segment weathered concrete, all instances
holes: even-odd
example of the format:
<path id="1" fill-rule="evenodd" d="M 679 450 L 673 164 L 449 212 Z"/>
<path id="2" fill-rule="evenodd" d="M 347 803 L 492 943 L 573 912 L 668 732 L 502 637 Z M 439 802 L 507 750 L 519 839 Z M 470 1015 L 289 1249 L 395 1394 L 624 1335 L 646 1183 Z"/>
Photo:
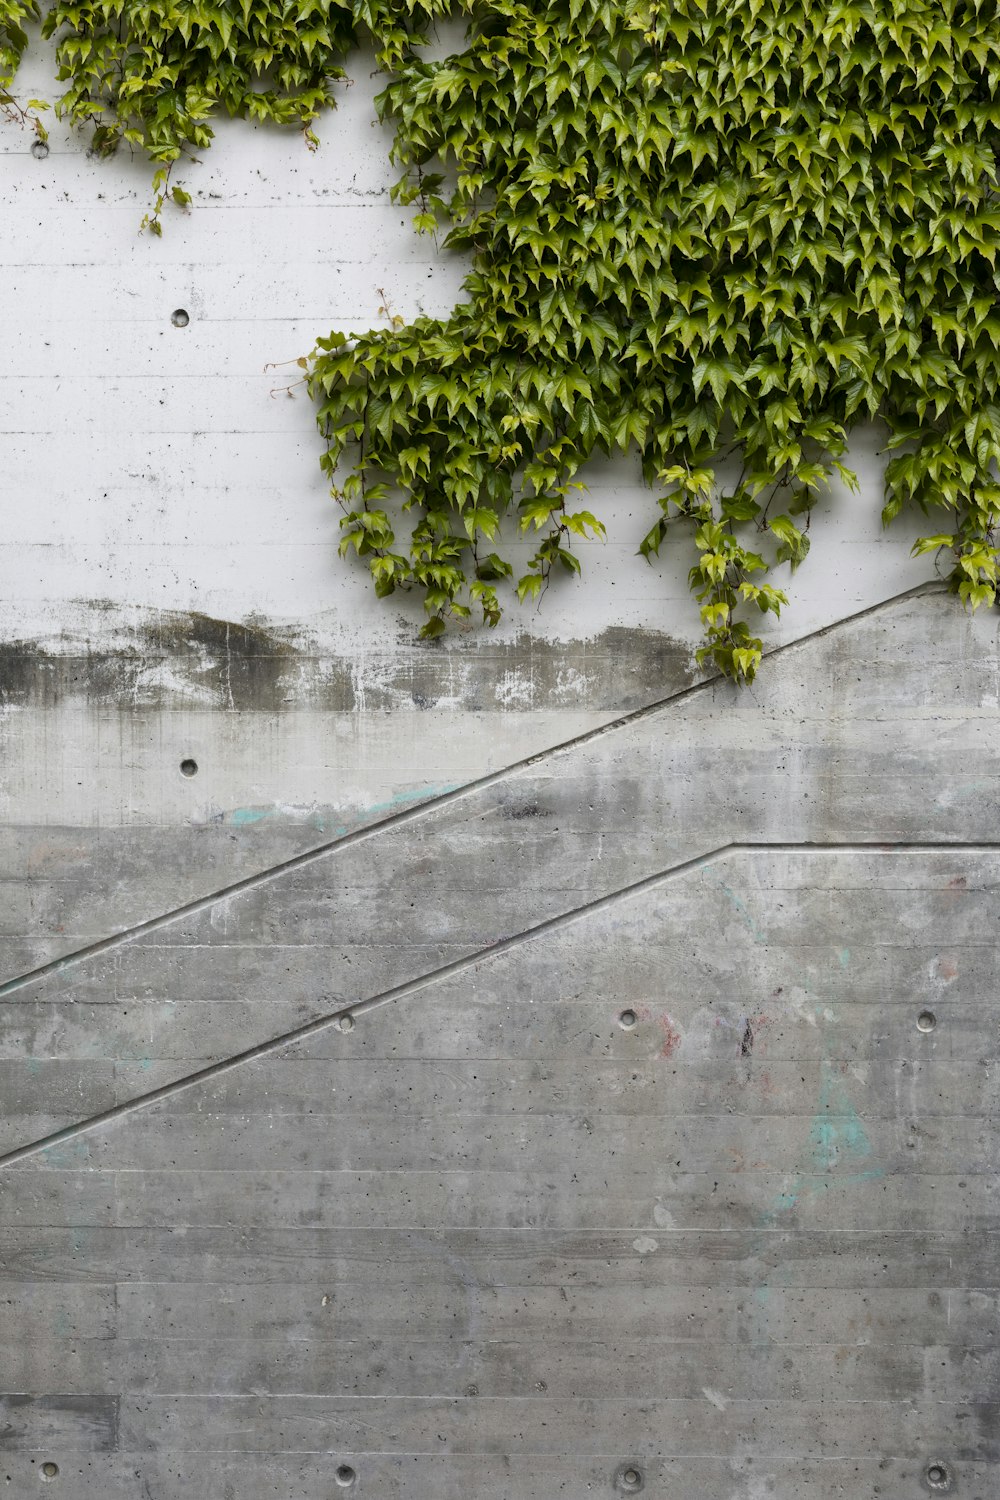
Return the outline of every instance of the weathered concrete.
<path id="1" fill-rule="evenodd" d="M 996 987 L 999 763 L 996 624 L 928 594 L 890 606 L 776 657 L 753 695 L 710 684 L 466 790 L 447 795 L 46 971 L 7 984 L 0 1276 L 18 1324 L 0 1343 L 8 1473 L 23 1486 L 49 1462 L 74 1498 L 185 1500 L 194 1493 L 321 1498 L 341 1491 L 411 1500 L 629 1493 L 739 1500 L 992 1493 L 1000 1457 Z"/>
<path id="2" fill-rule="evenodd" d="M 5 985 L 17 1029 L 29 1025 L 47 1059 L 78 1059 L 90 1096 L 114 1104 L 116 1087 L 105 1077 L 105 1058 L 138 1063 L 152 1087 L 231 1054 L 234 1034 L 250 1047 L 333 1011 L 357 1004 L 648 879 L 709 857 L 724 887 L 733 845 L 983 842 L 1000 794 L 994 626 L 985 616 L 971 621 L 944 595 L 900 602 L 772 658 L 764 684 L 751 695 L 712 683 L 546 755 L 304 854 L 207 901 L 158 918 L 109 946 L 83 941 L 74 957 L 70 927 L 57 963 L 33 978 L 30 960 Z M 97 925 L 108 900 L 99 883 L 92 897 L 70 879 L 82 937 Z M 59 885 L 42 880 L 21 890 L 33 911 L 59 899 Z M 12 1115 L 5 1125 L 12 1145 L 21 1127 Z M 155 834 L 145 844 L 152 862 L 158 847 Z M 735 910 L 720 931 L 743 919 Z"/>

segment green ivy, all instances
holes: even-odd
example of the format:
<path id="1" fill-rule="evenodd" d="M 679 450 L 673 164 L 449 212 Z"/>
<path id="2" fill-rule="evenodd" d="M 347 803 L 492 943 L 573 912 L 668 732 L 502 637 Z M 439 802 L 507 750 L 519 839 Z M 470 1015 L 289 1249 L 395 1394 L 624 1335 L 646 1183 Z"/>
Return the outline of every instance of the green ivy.
<path id="1" fill-rule="evenodd" d="M 161 233 L 160 213 L 168 196 L 185 207 L 190 195 L 170 180 L 174 162 L 209 147 L 213 136 L 211 121 L 218 114 L 299 127 L 312 147 L 317 143 L 311 125 L 323 109 L 334 106 L 334 85 L 345 77 L 342 62 L 355 37 L 351 7 L 322 0 L 217 0 L 207 4 L 189 0 L 79 0 L 55 0 L 45 15 L 44 34 L 56 37 L 60 80 L 68 85 L 56 109 L 75 124 L 91 128 L 93 148 L 100 155 L 111 154 L 123 142 L 161 164 L 154 179 L 154 207 L 144 226 Z"/>
<path id="2" fill-rule="evenodd" d="M 594 453 L 639 448 L 648 480 L 660 484 L 659 515 L 640 546 L 648 558 L 680 527 L 695 543 L 690 583 L 701 603 L 707 656 L 726 673 L 751 680 L 762 654 L 745 613 L 779 611 L 785 596 L 765 581 L 772 564 L 806 557 L 810 508 L 833 472 L 854 479 L 840 463 L 852 422 L 878 415 L 890 428 L 885 519 L 909 503 L 946 512 L 945 529 L 919 546 L 947 549 L 953 587 L 973 606 L 995 599 L 996 460 L 1000 451 L 996 253 L 1000 222 L 995 201 L 1000 27 L 995 3 L 810 3 L 806 0 L 676 0 L 673 4 L 569 0 L 472 6 L 466 50 L 442 62 L 421 62 L 418 48 L 432 14 L 427 6 L 376 0 L 364 12 L 393 75 L 380 107 L 397 122 L 402 198 L 420 203 L 419 227 L 448 223 L 447 244 L 473 255 L 467 301 L 449 317 L 322 343 L 312 371 L 334 472 L 352 449 L 356 462 L 337 492 L 346 509 L 344 544 L 367 558 L 380 594 L 412 581 L 423 587 L 431 634 L 477 605 L 490 624 L 499 617 L 497 582 L 512 571 L 493 546 L 506 511 L 540 542 L 516 592 L 537 598 L 555 566 L 578 570 L 572 539 L 601 528 L 573 499 L 581 466 Z M 398 546 L 397 494 L 417 520 L 407 547 Z"/>
<path id="3" fill-rule="evenodd" d="M 27 43 L 25 24 L 38 18 L 38 13 L 34 0 L 0 0 L 0 90 L 5 94 L 12 88 L 14 77 Z"/>
<path id="4" fill-rule="evenodd" d="M 504 583 L 537 600 L 555 571 L 579 572 L 577 539 L 603 535 L 601 521 L 582 505 L 580 472 L 592 455 L 637 449 L 659 506 L 639 549 L 650 560 L 680 532 L 694 545 L 690 575 L 706 634 L 702 657 L 736 679 L 751 680 L 762 655 L 751 621 L 787 602 L 768 572 L 806 558 L 811 507 L 833 476 L 854 482 L 843 461 L 852 424 L 876 417 L 888 428 L 884 521 L 913 505 L 942 518 L 916 550 L 941 552 L 952 587 L 972 608 L 996 599 L 1000 445 L 997 148 L 1000 138 L 1000 10 L 994 0 L 494 0 L 357 0 L 352 13 L 325 0 L 59 4 L 44 23 L 59 39 L 66 114 L 97 125 L 99 146 L 129 141 L 163 165 L 207 145 L 215 111 L 308 125 L 326 103 L 353 38 L 373 35 L 388 82 L 378 107 L 396 126 L 397 198 L 416 207 L 416 226 L 472 258 L 463 301 L 449 316 L 320 340 L 307 369 L 328 448 L 323 461 L 344 512 L 342 550 L 364 557 L 380 597 L 410 586 L 422 590 L 429 636 L 473 612 L 495 625 Z M 436 17 L 458 12 L 468 20 L 464 50 L 440 62 L 421 55 Z M 0 0 L 0 58 L 16 60 L 22 5 Z M 511 527 L 533 540 L 529 564 L 515 571 L 503 548 Z"/>
<path id="5" fill-rule="evenodd" d="M 25 25 L 37 21 L 39 14 L 35 0 L 0 0 L 0 116 L 22 125 L 30 122 L 43 140 L 47 135 L 36 111 L 46 108 L 41 101 L 30 100 L 27 106 L 23 106 L 12 92 L 15 75 L 28 41 Z"/>

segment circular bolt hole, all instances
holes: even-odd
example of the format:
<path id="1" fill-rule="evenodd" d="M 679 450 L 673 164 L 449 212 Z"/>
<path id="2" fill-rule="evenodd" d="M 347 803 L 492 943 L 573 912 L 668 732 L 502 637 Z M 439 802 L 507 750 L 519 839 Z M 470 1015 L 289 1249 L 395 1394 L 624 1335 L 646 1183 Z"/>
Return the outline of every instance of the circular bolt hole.
<path id="1" fill-rule="evenodd" d="M 347 1464 L 343 1464 L 337 1467 L 335 1474 L 335 1479 L 338 1486 L 345 1488 L 352 1486 L 355 1482 L 357 1476 L 354 1468 Z"/>
<path id="2" fill-rule="evenodd" d="M 926 1482 L 931 1490 L 944 1491 L 951 1489 L 951 1476 L 946 1464 L 939 1462 L 934 1462 L 928 1466 L 925 1472 Z"/>
<path id="3" fill-rule="evenodd" d="M 635 1028 L 638 1018 L 635 1011 L 631 1009 L 624 1009 L 619 1016 L 619 1025 L 624 1030 L 630 1030 Z"/>
<path id="4" fill-rule="evenodd" d="M 355 1023 L 353 1016 L 346 1014 L 340 1018 L 339 1025 L 340 1030 L 346 1033 L 353 1030 Z"/>
<path id="5" fill-rule="evenodd" d="M 624 1493 L 637 1493 L 642 1490 L 644 1482 L 641 1469 L 635 1463 L 627 1463 L 619 1469 L 616 1478 L 617 1488 Z"/>
<path id="6" fill-rule="evenodd" d="M 56 1478 L 60 1472 L 57 1463 L 51 1461 L 47 1461 L 41 1465 L 41 1474 L 44 1479 L 49 1480 Z"/>
<path id="7" fill-rule="evenodd" d="M 34 141 L 31 147 L 31 154 L 37 160 L 43 160 L 48 157 L 50 150 L 48 143 L 40 139 Z"/>
<path id="8" fill-rule="evenodd" d="M 937 1023 L 935 1014 L 929 1010 L 924 1010 L 918 1015 L 917 1022 L 917 1028 L 923 1033 L 928 1033 L 934 1030 Z"/>
<path id="9" fill-rule="evenodd" d="M 187 758 L 181 761 L 179 769 L 181 773 L 184 777 L 190 778 L 196 775 L 198 771 L 198 766 L 196 760 Z"/>
<path id="10" fill-rule="evenodd" d="M 171 316 L 171 322 L 174 327 L 179 328 L 187 327 L 190 321 L 189 313 L 186 310 L 181 308 L 174 311 Z"/>

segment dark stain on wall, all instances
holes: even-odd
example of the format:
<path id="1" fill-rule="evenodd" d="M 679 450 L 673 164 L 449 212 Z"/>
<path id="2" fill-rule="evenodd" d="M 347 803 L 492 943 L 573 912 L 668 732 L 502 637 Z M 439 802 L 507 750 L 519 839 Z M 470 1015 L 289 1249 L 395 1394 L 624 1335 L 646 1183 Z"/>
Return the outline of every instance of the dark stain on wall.
<path id="1" fill-rule="evenodd" d="M 587 640 L 552 642 L 524 636 L 505 642 L 477 633 L 443 642 L 416 642 L 408 625 L 387 634 L 384 647 L 358 655 L 324 649 L 310 634 L 251 622 L 229 622 L 198 613 L 152 614 L 148 620 L 98 641 L 68 635 L 55 642 L 27 640 L 0 642 L 0 704 L 48 708 L 74 698 L 102 707 L 128 709 L 187 705 L 272 713 L 304 707 L 336 712 L 428 709 L 446 705 L 469 711 L 519 711 L 562 708 L 620 712 L 645 705 L 690 685 L 697 677 L 690 645 L 659 632 L 615 627 Z"/>

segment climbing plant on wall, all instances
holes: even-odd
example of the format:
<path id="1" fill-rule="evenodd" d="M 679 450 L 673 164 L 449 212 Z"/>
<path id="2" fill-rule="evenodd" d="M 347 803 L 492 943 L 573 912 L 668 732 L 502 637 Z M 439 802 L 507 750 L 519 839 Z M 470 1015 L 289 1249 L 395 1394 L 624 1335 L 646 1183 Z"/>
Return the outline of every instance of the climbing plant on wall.
<path id="1" fill-rule="evenodd" d="M 381 107 L 398 122 L 397 153 L 407 172 L 402 193 L 451 226 L 447 243 L 473 254 L 467 301 L 449 317 L 324 344 L 312 374 L 330 441 L 329 471 L 353 448 L 345 541 L 367 557 L 380 593 L 412 578 L 424 588 L 432 630 L 474 605 L 497 618 L 496 582 L 509 568 L 491 547 L 508 508 L 539 545 L 516 590 L 534 598 L 554 568 L 578 568 L 570 540 L 600 525 L 574 498 L 579 468 L 593 452 L 638 447 L 649 479 L 660 486 L 659 513 L 641 545 L 649 557 L 679 528 L 694 540 L 691 583 L 701 602 L 709 655 L 724 672 L 750 679 L 761 655 L 745 614 L 780 609 L 784 597 L 766 580 L 770 563 L 804 559 L 810 508 L 844 453 L 850 423 L 877 414 L 889 427 L 885 519 L 909 503 L 942 512 L 941 530 L 919 545 L 945 549 L 953 585 L 972 606 L 995 598 L 999 439 L 996 154 L 1000 121 L 1000 13 L 978 0 L 834 0 L 530 0 L 471 6 L 467 48 L 444 62 L 421 62 L 418 46 L 431 6 L 374 0 L 368 17 L 392 75 Z M 407 551 L 399 547 L 390 496 L 401 491 L 418 520 Z"/>
<path id="2" fill-rule="evenodd" d="M 449 316 L 320 340 L 307 372 L 328 446 L 324 461 L 343 511 L 343 548 L 364 558 L 380 596 L 411 585 L 423 590 L 430 636 L 474 613 L 495 624 L 508 580 L 522 600 L 538 598 L 554 572 L 580 570 L 575 541 L 604 529 L 583 502 L 579 474 L 591 455 L 637 449 L 657 498 L 640 551 L 652 559 L 667 540 L 688 533 L 709 658 L 724 672 L 749 681 L 761 657 L 751 620 L 784 604 L 769 569 L 805 559 L 811 507 L 842 463 L 852 422 L 877 417 L 888 430 L 884 520 L 913 505 L 941 517 L 918 548 L 939 553 L 952 586 L 971 607 L 995 601 L 1000 450 L 997 145 L 1000 140 L 1000 7 L 983 0 L 359 0 L 352 11 L 324 0 L 214 0 L 201 3 L 56 3 L 44 23 L 57 37 L 71 118 L 95 122 L 101 148 L 125 139 L 163 164 L 206 145 L 217 110 L 308 125 L 326 103 L 352 37 L 373 35 L 388 81 L 379 108 L 395 122 L 400 200 L 414 205 L 419 230 L 446 229 L 444 244 L 471 256 L 465 299 Z M 437 16 L 463 12 L 469 25 L 463 50 L 439 62 L 422 51 Z M 511 527 L 532 539 L 529 562 L 515 571 L 502 544 Z M 24 6 L 0 0 L 0 40 L 13 35 Z"/>
<path id="3" fill-rule="evenodd" d="M 0 0 L 0 114 L 22 125 L 31 120 L 43 138 L 45 131 L 37 114 L 31 114 L 31 108 L 38 105 L 40 101 L 30 101 L 27 107 L 21 103 L 12 92 L 15 74 L 28 41 L 25 26 L 39 18 L 35 0 Z"/>
<path id="4" fill-rule="evenodd" d="M 176 161 L 208 147 L 213 137 L 211 120 L 220 114 L 299 127 L 311 146 L 317 141 L 310 127 L 322 110 L 334 104 L 333 86 L 344 77 L 342 62 L 356 32 L 350 7 L 325 0 L 255 0 L 194 3 L 190 0 L 55 0 L 44 13 L 44 34 L 56 37 L 59 77 L 67 86 L 58 106 L 61 114 L 90 131 L 93 150 L 107 156 L 124 144 L 146 153 L 159 166 L 154 179 L 154 206 L 144 225 L 160 234 L 160 214 L 168 196 L 184 207 L 191 201 L 187 191 L 170 178 Z M 16 0 L 0 0 L 0 25 L 5 12 L 28 9 Z"/>

